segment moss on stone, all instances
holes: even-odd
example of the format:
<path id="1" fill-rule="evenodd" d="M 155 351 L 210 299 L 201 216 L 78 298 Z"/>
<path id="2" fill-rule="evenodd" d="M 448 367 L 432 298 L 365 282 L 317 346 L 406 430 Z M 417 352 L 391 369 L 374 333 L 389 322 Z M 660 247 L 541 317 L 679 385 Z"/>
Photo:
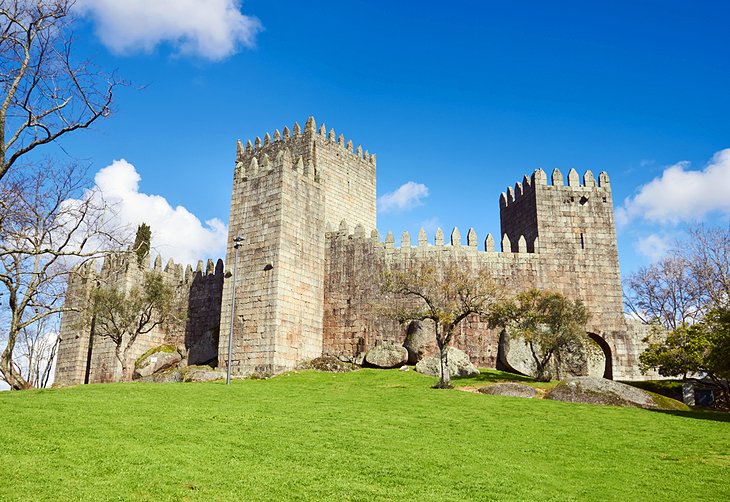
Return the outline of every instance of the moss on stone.
<path id="1" fill-rule="evenodd" d="M 177 347 L 167 344 L 156 346 L 151 348 L 144 353 L 136 360 L 135 365 L 135 369 L 139 369 L 143 361 L 153 354 L 159 352 L 166 353 L 170 353 L 177 352 Z"/>

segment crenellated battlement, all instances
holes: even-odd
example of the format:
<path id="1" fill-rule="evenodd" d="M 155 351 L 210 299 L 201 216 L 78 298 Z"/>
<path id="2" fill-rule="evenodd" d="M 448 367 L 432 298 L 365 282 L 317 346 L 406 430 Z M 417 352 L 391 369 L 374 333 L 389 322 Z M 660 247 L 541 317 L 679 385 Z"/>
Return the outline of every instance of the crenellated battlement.
<path id="1" fill-rule="evenodd" d="M 207 259 L 204 265 L 204 260 L 198 260 L 195 270 L 189 263 L 185 266 L 176 263 L 170 258 L 163 269 L 161 256 L 157 255 L 153 261 L 148 261 L 145 267 L 136 265 L 136 255 L 131 252 L 126 252 L 109 255 L 102 259 L 90 260 L 74 267 L 71 273 L 72 280 L 85 280 L 94 279 L 106 284 L 119 284 L 126 278 L 153 271 L 159 273 L 171 284 L 177 286 L 189 285 L 197 279 L 201 279 L 210 276 L 222 276 L 224 268 L 223 260 L 219 259 L 214 263 L 212 259 Z"/>
<path id="2" fill-rule="evenodd" d="M 438 227 L 432 243 L 429 241 L 426 231 L 422 228 L 414 244 L 409 232 L 403 232 L 401 236 L 400 247 L 396 247 L 396 240 L 393 232 L 388 232 L 383 241 L 377 229 L 372 230 L 369 236 L 362 225 L 356 225 L 354 231 L 350 234 L 349 225 L 343 220 L 340 224 L 338 231 L 330 231 L 326 233 L 326 239 L 345 240 L 351 240 L 371 243 L 375 248 L 405 252 L 409 252 L 414 249 L 420 252 L 435 252 L 449 249 L 491 255 L 535 254 L 539 252 L 538 238 L 534 239 L 528 251 L 527 238 L 522 234 L 518 240 L 517 251 L 513 252 L 509 237 L 505 233 L 500 241 L 501 251 L 495 251 L 495 240 L 491 233 L 487 235 L 480 248 L 476 231 L 471 227 L 467 233 L 466 246 L 463 241 L 460 230 L 456 226 L 452 231 L 447 244 L 443 230 Z"/>
<path id="3" fill-rule="evenodd" d="M 581 192 L 596 190 L 610 193 L 610 182 L 607 172 L 600 172 L 598 179 L 595 178 L 591 170 L 586 170 L 581 180 L 577 171 L 573 168 L 570 169 L 567 176 L 567 186 L 564 182 L 564 178 L 562 172 L 557 168 L 552 171 L 549 185 L 546 173 L 541 169 L 536 169 L 530 177 L 524 176 L 522 182 L 515 183 L 514 187 L 508 187 L 507 190 L 500 195 L 500 208 L 507 207 L 527 196 L 534 196 L 539 187 L 546 187 L 555 188 L 560 187 Z"/>
<path id="4" fill-rule="evenodd" d="M 239 140 L 236 147 L 235 179 L 244 181 L 280 169 L 289 168 L 297 170 L 311 179 L 319 180 L 320 168 L 316 152 L 317 148 L 335 148 L 342 154 L 366 167 L 376 167 L 376 156 L 359 145 L 355 148 L 352 139 L 347 140 L 343 134 L 337 135 L 333 127 L 329 131 L 323 122 L 318 129 L 314 117 L 309 116 L 303 130 L 296 121 L 291 130 L 285 125 L 281 133 L 277 128 L 273 134 L 265 133 L 263 140 L 259 137 L 247 141 L 245 145 Z"/>

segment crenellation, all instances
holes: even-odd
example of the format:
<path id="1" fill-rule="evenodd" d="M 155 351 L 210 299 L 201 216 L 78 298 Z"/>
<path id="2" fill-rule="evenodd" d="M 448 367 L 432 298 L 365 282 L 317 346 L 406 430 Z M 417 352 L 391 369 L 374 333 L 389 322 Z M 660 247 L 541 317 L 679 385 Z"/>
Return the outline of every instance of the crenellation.
<path id="1" fill-rule="evenodd" d="M 586 170 L 583 177 L 583 186 L 587 188 L 596 188 L 596 183 L 595 179 L 591 170 Z"/>
<path id="2" fill-rule="evenodd" d="M 510 240 L 506 232 L 503 236 L 501 243 L 501 249 L 502 253 L 508 253 L 512 252 L 512 248 Z"/>
<path id="3" fill-rule="evenodd" d="M 281 134 L 277 127 L 274 133 L 274 142 L 277 142 L 281 140 Z"/>
<path id="4" fill-rule="evenodd" d="M 410 249 L 411 247 L 411 239 L 410 235 L 408 231 L 404 231 L 402 234 L 401 239 L 401 248 Z"/>
<path id="5" fill-rule="evenodd" d="M 491 233 L 489 233 L 486 238 L 485 240 L 484 247 L 484 251 L 488 253 L 493 253 L 495 250 L 495 242 L 493 237 Z"/>
<path id="6" fill-rule="evenodd" d="M 552 172 L 551 180 L 552 186 L 564 186 L 564 182 L 562 173 L 559 169 L 555 168 Z"/>
<path id="7" fill-rule="evenodd" d="M 469 229 L 467 236 L 467 241 L 468 247 L 472 248 L 476 248 L 478 245 L 478 240 L 477 235 L 473 227 Z"/>
<path id="8" fill-rule="evenodd" d="M 455 247 L 460 247 L 462 243 L 461 242 L 461 235 L 459 230 L 458 227 L 454 227 L 451 234 L 451 245 Z"/>
<path id="9" fill-rule="evenodd" d="M 606 189 L 610 189 L 610 182 L 608 174 L 605 172 L 601 172 L 599 175 L 599 186 L 602 188 Z"/>
<path id="10" fill-rule="evenodd" d="M 299 122 L 295 122 L 292 129 L 292 136 L 296 137 L 301 135 L 301 128 L 298 123 Z"/>
<path id="11" fill-rule="evenodd" d="M 578 175 L 577 171 L 573 168 L 571 168 L 568 173 L 568 186 L 573 187 L 580 187 L 579 175 Z"/>
<path id="12" fill-rule="evenodd" d="M 523 187 L 521 183 L 517 182 L 515 184 L 514 190 L 514 194 L 515 200 L 521 199 L 523 195 Z"/>
<path id="13" fill-rule="evenodd" d="M 435 245 L 438 247 L 443 247 L 445 242 L 443 230 L 441 228 L 437 228 L 435 239 Z"/>

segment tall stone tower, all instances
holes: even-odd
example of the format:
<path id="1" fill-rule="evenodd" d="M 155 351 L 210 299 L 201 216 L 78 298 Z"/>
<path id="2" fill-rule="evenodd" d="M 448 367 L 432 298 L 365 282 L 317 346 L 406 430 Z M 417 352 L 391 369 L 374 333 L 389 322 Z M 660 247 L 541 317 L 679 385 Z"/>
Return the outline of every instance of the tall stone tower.
<path id="1" fill-rule="evenodd" d="M 362 150 L 331 129 L 328 133 L 323 123 L 318 131 L 314 118 L 309 117 L 303 131 L 296 122 L 291 131 L 287 127 L 244 146 L 239 141 L 237 148 L 226 260 L 228 271 L 223 291 L 219 353 L 220 364 L 224 365 L 227 358 L 227 339 L 231 326 L 233 267 L 237 267 L 236 272 L 237 281 L 233 327 L 232 374 L 243 375 L 259 372 L 280 372 L 294 367 L 298 361 L 321 355 L 323 342 L 325 252 L 325 234 L 328 228 L 336 228 L 342 220 L 371 229 L 376 227 L 376 157 Z M 242 239 L 235 264 L 234 240 L 237 236 Z"/>
<path id="2" fill-rule="evenodd" d="M 502 235 L 507 235 L 515 253 L 519 236 L 525 236 L 529 252 L 539 251 L 540 263 L 537 287 L 560 291 L 572 298 L 582 298 L 592 315 L 588 330 L 613 345 L 614 357 L 620 358 L 625 349 L 622 341 L 617 339 L 626 334 L 626 322 L 623 316 L 622 295 L 611 189 L 608 174 L 601 172 L 597 181 L 590 170 L 585 172 L 582 182 L 574 169 L 569 170 L 566 186 L 561 171 L 554 169 L 550 185 L 544 171 L 538 169 L 531 178 L 525 178 L 500 196 L 500 214 Z"/>

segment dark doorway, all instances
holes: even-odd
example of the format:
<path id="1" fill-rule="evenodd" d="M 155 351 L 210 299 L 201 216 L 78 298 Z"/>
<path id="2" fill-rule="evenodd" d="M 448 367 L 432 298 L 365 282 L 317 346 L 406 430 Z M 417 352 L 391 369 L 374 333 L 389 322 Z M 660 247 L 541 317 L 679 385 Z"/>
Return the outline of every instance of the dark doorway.
<path id="1" fill-rule="evenodd" d="M 605 365 L 603 378 L 609 379 L 613 380 L 612 369 L 612 355 L 610 347 L 603 337 L 593 333 L 588 333 L 588 336 L 598 344 L 602 350 L 605 356 Z"/>

